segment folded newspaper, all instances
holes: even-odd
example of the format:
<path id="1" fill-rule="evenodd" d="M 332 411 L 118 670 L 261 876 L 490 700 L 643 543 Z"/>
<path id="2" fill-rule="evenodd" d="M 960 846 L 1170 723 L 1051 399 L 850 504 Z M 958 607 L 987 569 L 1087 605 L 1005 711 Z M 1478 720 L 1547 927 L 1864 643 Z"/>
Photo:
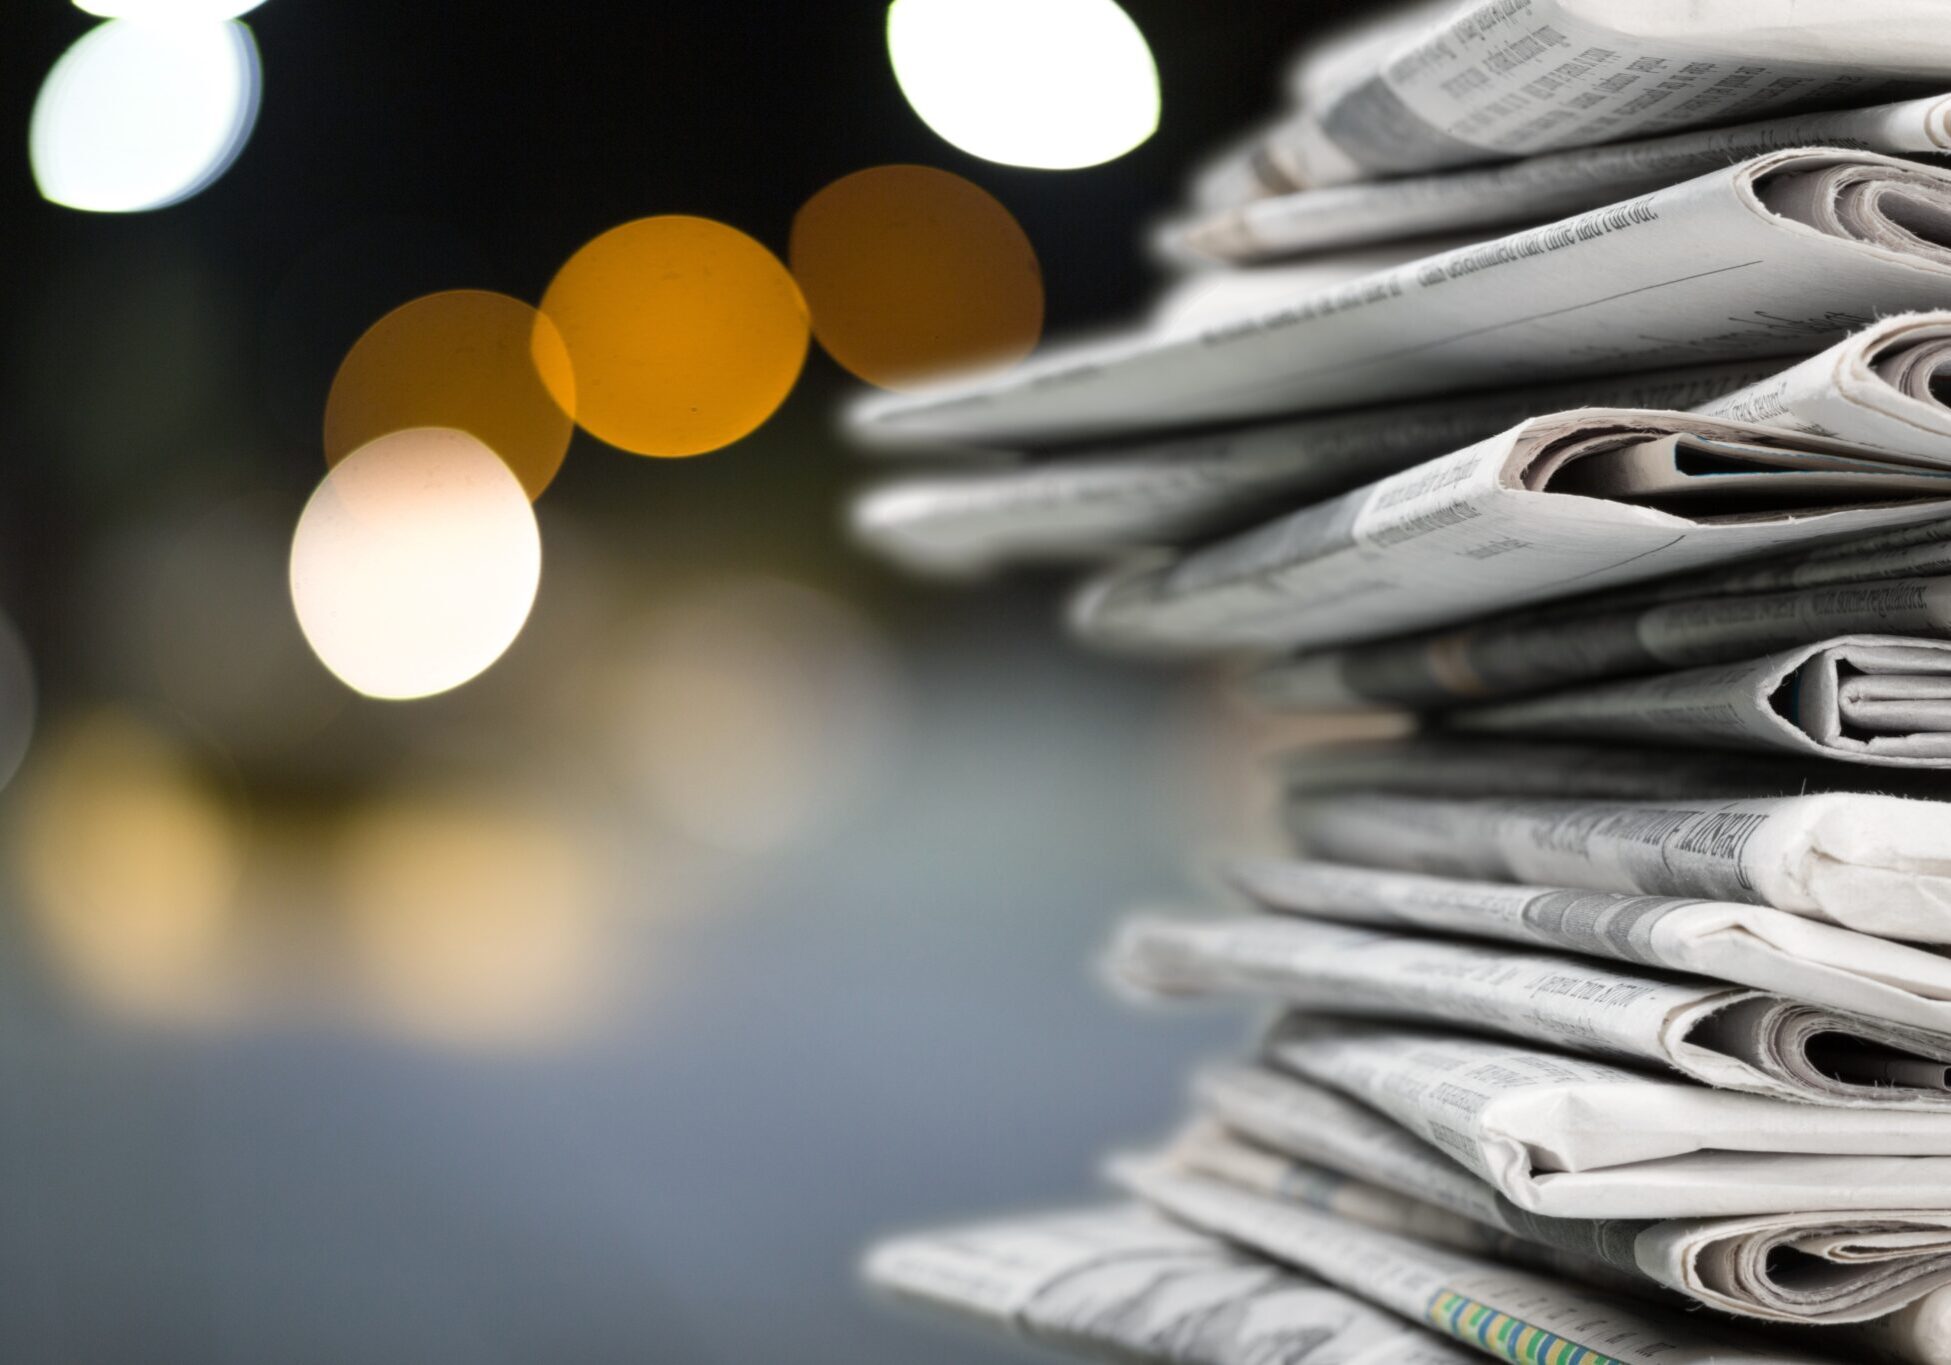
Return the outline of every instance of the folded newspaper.
<path id="1" fill-rule="evenodd" d="M 1634 678 L 1573 688 L 1534 698 L 1459 710 L 1444 717 L 1445 725 L 1472 731 L 1788 751 L 1868 764 L 1939 768 L 1951 763 L 1951 641 L 1862 634 L 1831 639 L 1746 662 Z"/>
<path id="2" fill-rule="evenodd" d="M 1295 291 L 1223 317 L 1060 350 L 1015 368 L 868 401 L 854 410 L 853 428 L 863 438 L 1006 442 L 1071 440 L 1123 431 L 1329 409 L 1493 386 L 1764 356 L 1804 356 L 1885 315 L 1951 302 L 1951 173 L 1866 152 L 1812 148 L 1769 154 L 1610 207 L 1476 245 L 1461 247 L 1323 289 Z"/>
<path id="3" fill-rule="evenodd" d="M 1314 415 L 1285 421 L 1095 447 L 1028 464 L 913 474 L 868 490 L 853 503 L 851 526 L 861 543 L 895 561 L 923 571 L 966 572 L 1012 560 L 1098 558 L 1129 547 L 1238 528 L 1294 502 L 1345 490 L 1538 416 L 1584 405 L 1683 410 L 1735 391 L 1760 390 L 1780 373 L 1778 361 L 1754 361 L 1583 380 L 1380 408 Z"/>
<path id="4" fill-rule="evenodd" d="M 1340 492 L 1532 417 L 1585 405 L 1688 410 L 1833 440 L 1905 463 L 1951 466 L 1951 413 L 1935 387 L 1951 356 L 1951 311 L 1886 318 L 1784 372 L 1776 361 L 1751 361 L 1601 378 L 1382 408 L 1316 415 L 1211 432 L 1118 442 L 1024 465 L 912 475 L 870 490 L 854 504 L 853 528 L 865 545 L 918 569 L 961 572 L 1017 558 L 1073 559 L 1233 528 L 1313 497 Z M 1478 651 L 1493 659 L 1506 644 L 1503 639 Z"/>
<path id="5" fill-rule="evenodd" d="M 1558 1279 L 1363 1225 L 1355 1221 L 1267 1197 L 1157 1160 L 1126 1159 L 1113 1166 L 1114 1176 L 1132 1192 L 1189 1225 L 1307 1272 L 1411 1320 L 1427 1323 L 1486 1353 L 1506 1361 L 1627 1365 L 1734 1365 L 1738 1362 L 1811 1363 L 1831 1358 L 1818 1348 L 1743 1343 L 1739 1330 L 1633 1303 Z"/>
<path id="6" fill-rule="evenodd" d="M 1586 409 L 1523 422 L 1502 434 L 1162 564 L 1121 569 L 1087 587 L 1075 601 L 1071 618 L 1082 635 L 1106 646 L 1167 652 L 1328 646 L 1352 643 L 1790 547 L 1951 516 L 1951 470 L 1926 471 L 1854 455 L 1820 439 L 1682 414 Z"/>
<path id="7" fill-rule="evenodd" d="M 872 1250 L 864 1270 L 869 1282 L 901 1298 L 949 1309 L 1040 1340 L 1114 1358 L 1170 1360 L 1188 1365 L 1455 1365 L 1478 1358 L 1402 1318 L 1309 1278 L 1281 1270 L 1132 1205 L 1099 1210 L 1033 1216 L 899 1238 Z"/>
<path id="8" fill-rule="evenodd" d="M 1756 798 L 1673 797 L 1656 800 L 1453 798 L 1350 793 L 1289 797 L 1285 819 L 1299 849 L 1324 860 L 1483 880 L 1752 903 L 1801 914 L 1876 936 L 1933 943 L 1951 943 L 1951 804 L 1863 793 L 1828 793 Z"/>
<path id="9" fill-rule="evenodd" d="M 1845 147 L 1903 156 L 1951 153 L 1951 96 L 1934 96 L 1888 104 L 1816 113 L 1545 153 L 1514 161 L 1295 192 L 1294 178 L 1280 170 L 1283 129 L 1255 138 L 1234 165 L 1268 170 L 1265 179 L 1252 171 L 1236 176 L 1221 166 L 1215 179 L 1231 178 L 1235 187 L 1209 195 L 1210 209 L 1165 227 L 1158 237 L 1167 257 L 1253 262 L 1303 253 L 1338 251 L 1430 234 L 1543 221 L 1621 200 L 1712 171 L 1732 162 L 1783 149 L 1811 146 Z"/>
<path id="10" fill-rule="evenodd" d="M 1901 791 L 1923 798 L 1951 797 L 1951 777 L 1927 771 L 1871 768 L 1831 761 L 1748 754 L 1425 732 L 1391 739 L 1339 741 L 1308 746 L 1289 753 L 1276 765 L 1283 788 L 1295 796 L 1358 792 L 1438 796 L 1604 797 L 1631 801 L 1682 797 L 1781 796 L 1836 791 Z"/>
<path id="11" fill-rule="evenodd" d="M 1910 1210 L 1872 1215 L 1813 1212 L 1678 1220 L 1553 1218 L 1523 1210 L 1440 1151 L 1375 1111 L 1342 1095 L 1262 1068 L 1232 1067 L 1205 1072 L 1197 1083 L 1201 1107 L 1230 1131 L 1252 1140 L 1246 1151 L 1205 1129 L 1174 1150 L 1177 1161 L 1271 1194 L 1324 1204 L 1332 1211 L 1409 1235 L 1430 1236 L 1439 1212 L 1648 1281 L 1728 1313 L 1801 1324 L 1854 1322 L 1881 1317 L 1951 1282 L 1951 1212 Z M 1414 1207 L 1338 1193 L 1347 1180 L 1414 1201 Z M 1589 1279 L 1590 1272 L 1563 1261 L 1565 1272 Z M 1449 1243 L 1473 1251 L 1466 1237 Z"/>
<path id="12" fill-rule="evenodd" d="M 1267 910 L 1359 924 L 1447 933 L 1539 946 L 1711 978 L 1889 1023 L 1951 1036 L 1951 959 L 1940 953 L 1849 930 L 1769 907 L 1703 900 L 1469 881 L 1320 862 L 1255 858 L 1236 861 L 1226 869 L 1230 883 Z"/>
<path id="13" fill-rule="evenodd" d="M 1276 189 L 1320 185 L 1494 160 L 1708 124 L 1725 124 L 1780 110 L 1864 103 L 1910 86 L 1943 87 L 1951 73 L 1951 42 L 1942 31 L 1942 10 L 1930 0 L 1724 0 L 1622 5 L 1614 0 L 1455 0 L 1385 9 L 1380 20 L 1302 54 L 1292 80 L 1300 111 L 1246 149 L 1254 174 L 1207 173 L 1210 181 Z"/>
<path id="14" fill-rule="evenodd" d="M 1811 1104 L 1716 1089 L 1522 1043 L 1384 1022 L 1294 1016 L 1279 1025 L 1265 1046 L 1271 1064 L 1375 1108 L 1466 1167 L 1522 1208 L 1552 1216 L 1587 1218 L 1684 1218 L 1744 1214 L 1951 1208 L 1951 1115 Z"/>
<path id="15" fill-rule="evenodd" d="M 1233 995 L 1281 1003 L 1309 1012 L 1456 1026 L 1679 1073 L 1705 1085 L 1805 1102 L 1951 1113 L 1951 1034 L 1905 1027 L 1702 978 L 1605 963 L 1567 953 L 1460 941 L 1310 919 L 1259 916 L 1227 920 L 1138 918 L 1119 932 L 1109 967 L 1121 985 L 1153 995 Z"/>

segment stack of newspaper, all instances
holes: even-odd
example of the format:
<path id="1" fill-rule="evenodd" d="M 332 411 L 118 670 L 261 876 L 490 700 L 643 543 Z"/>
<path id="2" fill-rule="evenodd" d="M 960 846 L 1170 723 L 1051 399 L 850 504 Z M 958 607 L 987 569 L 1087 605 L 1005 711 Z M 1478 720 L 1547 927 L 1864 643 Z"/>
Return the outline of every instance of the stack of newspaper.
<path id="1" fill-rule="evenodd" d="M 1951 33 L 1938 0 L 1452 0 L 1403 6 L 1302 56 L 1290 111 L 1214 163 L 1164 238 L 1188 269 L 1144 323 L 1014 369 L 864 403 L 855 432 L 911 463 L 856 503 L 862 540 L 911 567 L 961 573 L 1038 559 L 1101 561 L 1069 604 L 1077 635 L 1105 649 L 1243 661 L 1245 686 L 1265 706 L 1318 712 L 1392 706 L 1423 718 L 1413 738 L 1316 748 L 1286 762 L 1282 814 L 1294 855 L 1237 859 L 1223 870 L 1232 913 L 1139 915 L 1116 933 L 1108 968 L 1134 994 L 1243 999 L 1271 1018 L 1248 1058 L 1197 1078 L 1190 1124 L 1161 1150 L 1111 1163 L 1126 1204 L 897 1239 L 869 1256 L 875 1283 L 1090 1352 L 1214 1365 L 1403 1361 L 1625 1362 L 1951 1360 L 1951 216 Z"/>

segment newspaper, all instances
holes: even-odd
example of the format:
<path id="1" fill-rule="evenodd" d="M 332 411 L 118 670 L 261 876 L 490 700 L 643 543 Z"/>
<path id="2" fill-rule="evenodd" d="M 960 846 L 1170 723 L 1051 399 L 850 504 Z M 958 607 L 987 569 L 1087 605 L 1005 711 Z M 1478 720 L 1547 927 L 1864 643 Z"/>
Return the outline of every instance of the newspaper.
<path id="1" fill-rule="evenodd" d="M 863 402 L 853 413 L 854 429 L 867 438 L 967 441 L 1076 440 L 1113 432 L 1321 410 L 1480 388 L 1761 356 L 1808 355 L 1883 315 L 1951 301 L 1951 173 L 1866 152 L 1810 148 L 1769 154 L 1625 202 L 1487 242 L 1453 249 L 1337 285 L 1273 297 L 1226 317 L 1162 331 L 1147 325 L 1122 338 L 1075 345 L 1017 367 Z"/>
<path id="2" fill-rule="evenodd" d="M 1739 1331 L 1633 1304 L 1544 1275 L 1364 1226 L 1356 1222 L 1261 1195 L 1154 1160 L 1127 1159 L 1114 1166 L 1114 1177 L 1142 1198 L 1188 1224 L 1304 1270 L 1404 1317 L 1434 1326 L 1486 1354 L 1521 1365 L 1590 1362 L 1595 1365 L 1734 1365 L 1739 1362 L 1771 1362 L 1776 1365 L 1823 1361 L 1819 1352 L 1759 1343 L 1741 1345 Z"/>
<path id="3" fill-rule="evenodd" d="M 1593 1218 L 1688 1218 L 1742 1214 L 1947 1208 L 1951 1199 L 1951 1118 L 1943 1114 L 1809 1104 L 1709 1088 L 1629 1067 L 1516 1042 L 1395 1023 L 1291 1016 L 1272 1033 L 1265 1048 L 1271 1064 L 1378 1109 L 1485 1180 L 1520 1207 L 1549 1216 Z"/>
<path id="4" fill-rule="evenodd" d="M 1300 849 L 1324 860 L 1473 879 L 1668 896 L 1692 896 L 1774 907 L 1881 937 L 1935 943 L 1951 941 L 1951 804 L 1857 792 L 1735 799 L 1677 797 L 1648 801 L 1451 798 L 1347 793 L 1290 797 L 1285 811 L 1289 829 Z"/>
<path id="5" fill-rule="evenodd" d="M 900 1238 L 872 1250 L 864 1266 L 867 1280 L 897 1296 L 1014 1329 L 1034 1339 L 1117 1359 L 1173 1362 L 1177 1365 L 1457 1365 L 1475 1357 L 1405 1320 L 1315 1281 L 1249 1257 L 1133 1205 L 1079 1212 L 1037 1215 Z"/>
<path id="6" fill-rule="evenodd" d="M 1848 634 L 1951 638 L 1951 574 L 1782 592 L 1718 597 L 1605 611 L 1575 604 L 1556 605 L 1469 625 L 1282 660 L 1255 671 L 1244 684 L 1258 702 L 1281 710 L 1361 709 L 1381 705 L 1436 711 L 1469 702 L 1523 696 L 1580 683 L 1699 665 L 1727 664 Z"/>
<path id="7" fill-rule="evenodd" d="M 862 540 L 890 557 L 925 570 L 965 572 L 1012 558 L 1070 559 L 1237 527 L 1253 516 L 1357 485 L 1534 416 L 1580 406 L 1682 409 L 1832 439 L 1903 462 L 1951 466 L 1951 412 L 1933 386 L 1951 364 L 1951 311 L 1886 318 L 1784 372 L 1773 361 L 1752 361 L 1596 379 L 1342 413 L 1088 449 L 1036 464 L 902 479 L 870 492 L 855 507 L 855 530 Z M 1485 650 L 1486 655 L 1526 654 L 1521 638 Z M 1242 287 L 1264 288 L 1260 272 L 1231 272 Z M 1798 639 L 1759 643 L 1749 655 Z"/>
<path id="8" fill-rule="evenodd" d="M 1318 1013 L 1442 1024 L 1508 1036 L 1574 1052 L 1672 1070 L 1705 1085 L 1804 1102 L 1942 1112 L 1951 1117 L 1951 1034 L 1908 1028 L 1715 981 L 1593 961 L 1573 954 L 1433 938 L 1314 919 L 1258 916 L 1225 920 L 1139 918 L 1123 926 L 1110 957 L 1110 970 L 1121 985 L 1149 995 L 1242 995 Z"/>
<path id="9" fill-rule="evenodd" d="M 1617 1282 L 1591 1271 L 1594 1264 L 1671 1289 L 1718 1310 L 1751 1317 L 1803 1324 L 1858 1322 L 1883 1316 L 1951 1282 L 1951 1213 L 1923 1210 L 1839 1216 L 1821 1212 L 1677 1220 L 1549 1218 L 1523 1210 L 1439 1151 L 1380 1114 L 1337 1093 L 1260 1068 L 1230 1067 L 1201 1075 L 1200 1104 L 1230 1130 L 1251 1139 L 1251 1146 L 1201 1130 L 1175 1148 L 1175 1159 L 1206 1174 L 1409 1235 L 1442 1241 L 1441 1213 L 1556 1251 L 1560 1272 L 1607 1285 Z M 1477 1251 L 1459 1235 L 1444 1244 Z M 1395 1200 L 1364 1193 L 1374 1187 Z"/>
<path id="10" fill-rule="evenodd" d="M 1284 143 L 1290 179 L 1296 186 L 1326 184 L 1520 156 L 1556 148 L 1603 143 L 1695 126 L 1736 123 L 1769 112 L 1855 104 L 1943 87 L 1951 73 L 1951 42 L 1942 31 L 1942 8 L 1930 0 L 1697 0 L 1692 3 L 1620 5 L 1616 0 L 1478 0 L 1392 15 L 1381 26 L 1306 53 L 1296 71 L 1301 125 Z"/>
<path id="11" fill-rule="evenodd" d="M 1121 569 L 1088 585 L 1073 604 L 1073 623 L 1086 638 L 1109 647 L 1160 652 L 1319 647 L 1357 642 L 1789 547 L 1951 516 L 1951 470 L 1925 471 L 1858 457 L 1819 439 L 1681 414 L 1586 408 L 1520 423 L 1508 431 L 1168 562 Z"/>
<path id="12" fill-rule="evenodd" d="M 1767 907 L 1724 902 L 1458 880 L 1318 862 L 1253 858 L 1236 861 L 1226 871 L 1231 884 L 1266 909 L 1360 924 L 1442 932 L 1540 946 L 1707 977 L 1890 1023 L 1951 1036 L 1951 958 Z"/>
<path id="13" fill-rule="evenodd" d="M 888 558 L 925 572 L 968 572 L 1016 559 L 1098 558 L 1131 546 L 1235 529 L 1290 504 L 1341 491 L 1493 434 L 1530 417 L 1587 405 L 1679 410 L 1774 379 L 1780 366 L 1761 360 L 1577 381 L 1123 443 L 1025 465 L 910 476 L 868 491 L 853 505 L 852 526 L 857 539 Z"/>
<path id="14" fill-rule="evenodd" d="M 1831 791 L 1896 791 L 1931 799 L 1951 798 L 1951 777 L 1927 770 L 1872 769 L 1857 765 L 1773 756 L 1432 733 L 1383 740 L 1340 741 L 1300 748 L 1279 761 L 1280 778 L 1289 794 L 1300 795 L 1362 791 L 1438 796 L 1600 797 L 1629 800 L 1806 794 Z"/>
<path id="15" fill-rule="evenodd" d="M 1749 661 L 1589 685 L 1533 698 L 1461 710 L 1444 717 L 1446 725 L 1471 731 L 1779 750 L 1881 766 L 1951 768 L 1951 641 L 1852 634 Z"/>
<path id="16" fill-rule="evenodd" d="M 1317 1165 L 1246 1139 L 1214 1119 L 1196 1119 L 1173 1140 L 1162 1155 L 1168 1164 L 1287 1202 L 1293 1202 L 1368 1226 L 1452 1249 L 1544 1271 L 1617 1292 L 1672 1304 L 1635 1266 L 1597 1259 L 1592 1246 L 1575 1243 L 1597 1225 L 1577 1220 L 1542 1220 L 1504 1203 L 1519 1226 L 1526 1220 L 1564 1227 L 1563 1246 L 1502 1228 L 1487 1218 L 1441 1206 L 1400 1187 L 1408 1182 L 1358 1179 L 1331 1163 Z M 1461 1185 L 1475 1187 L 1481 1202 L 1498 1200 L 1494 1192 L 1445 1157 L 1396 1128 L 1398 1139 L 1421 1147 Z M 1370 1115 L 1369 1126 L 1395 1128 L 1385 1119 Z M 1263 1072 L 1270 1083 L 1300 1085 Z"/>
<path id="17" fill-rule="evenodd" d="M 1169 257 L 1249 262 L 1303 253 L 1338 250 L 1468 228 L 1485 229 L 1555 218 L 1610 203 L 1716 170 L 1728 163 L 1778 150 L 1819 145 L 1907 156 L 1951 153 L 1951 96 L 1936 96 L 1864 108 L 1813 113 L 1721 128 L 1563 150 L 1488 166 L 1303 190 L 1283 168 L 1282 148 L 1306 127 L 1302 120 L 1289 120 L 1251 139 L 1224 167 L 1216 163 L 1207 211 L 1162 229 L 1160 245 Z"/>

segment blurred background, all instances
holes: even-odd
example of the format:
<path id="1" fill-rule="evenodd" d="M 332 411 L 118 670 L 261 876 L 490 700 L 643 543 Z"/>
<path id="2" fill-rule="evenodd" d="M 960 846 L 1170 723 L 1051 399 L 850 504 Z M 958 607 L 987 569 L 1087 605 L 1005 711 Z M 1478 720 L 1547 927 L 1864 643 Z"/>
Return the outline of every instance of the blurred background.
<path id="1" fill-rule="evenodd" d="M 415 701 L 362 696 L 356 662 L 327 668 L 301 628 L 288 579 L 299 515 L 327 470 L 327 394 L 362 334 L 398 307 L 444 290 L 490 290 L 535 305 L 579 246 L 646 215 L 695 214 L 735 227 L 784 260 L 800 206 L 841 176 L 890 162 L 939 167 L 972 181 L 1011 213 L 1041 261 L 1046 336 L 1136 316 L 1156 284 L 1142 241 L 1200 156 L 1271 106 L 1285 54 L 1338 6 L 1123 0 L 1157 65 L 1158 129 L 1123 156 L 1079 169 L 1029 169 L 971 156 L 918 118 L 890 64 L 885 4 L 465 6 L 268 0 L 226 31 L 195 98 L 216 100 L 227 71 L 261 72 L 256 118 L 214 109 L 236 155 L 149 212 L 88 212 L 64 205 L 122 191 L 79 134 L 43 122 L 44 81 L 104 20 L 63 0 L 21 0 L 0 57 L 9 134 L 0 491 L 0 873 L 0 1358 L 25 1361 L 992 1361 L 1016 1352 L 872 1304 L 854 1280 L 859 1249 L 882 1231 L 1095 1194 L 1094 1154 L 1163 1128 L 1188 1060 L 1234 1039 L 1221 1017 L 1132 1017 L 1096 984 L 1090 965 L 1117 910 L 1190 893 L 1195 851 L 1247 835 L 1258 735 L 1215 683 L 1083 656 L 1061 640 L 1054 575 L 959 588 L 907 583 L 849 549 L 843 498 L 873 470 L 836 435 L 838 410 L 863 387 L 815 344 L 783 404 L 751 434 L 691 459 L 642 459 L 579 431 L 534 511 L 542 548 L 539 591 L 512 644 L 472 681 Z"/>

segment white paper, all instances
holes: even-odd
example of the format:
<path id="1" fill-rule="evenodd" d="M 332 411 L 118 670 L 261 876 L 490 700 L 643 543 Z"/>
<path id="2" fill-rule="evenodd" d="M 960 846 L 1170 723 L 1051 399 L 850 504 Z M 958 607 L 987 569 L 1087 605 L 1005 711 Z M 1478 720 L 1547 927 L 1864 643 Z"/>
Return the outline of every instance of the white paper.
<path id="1" fill-rule="evenodd" d="M 1235 861 L 1226 869 L 1229 882 L 1265 908 L 1286 913 L 1550 947 L 1602 958 L 1686 972 L 1913 1028 L 1951 1035 L 1951 957 L 1766 907 L 1720 901 L 1470 881 L 1324 862 L 1255 858 Z"/>
<path id="2" fill-rule="evenodd" d="M 1321 410 L 1442 393 L 1743 358 L 1806 355 L 1891 312 L 1951 304 L 1951 255 L 1938 222 L 1951 206 L 1951 173 L 1868 153 L 1818 149 L 1775 153 L 1561 222 L 1438 254 L 1323 290 L 1301 290 L 1177 331 L 1142 327 L 1123 339 L 1075 345 L 1009 370 L 866 401 L 853 413 L 856 432 L 871 438 L 994 442 L 1074 440 L 1122 431 Z"/>
<path id="3" fill-rule="evenodd" d="M 1796 147 L 1833 146 L 1899 155 L 1938 154 L 1951 150 L 1951 97 L 1935 96 L 1865 108 L 1818 112 L 1718 128 L 1555 151 L 1503 163 L 1305 190 L 1286 166 L 1285 150 L 1302 145 L 1310 134 L 1305 120 L 1293 118 L 1253 136 L 1215 168 L 1212 191 L 1195 197 L 1207 210 L 1162 230 L 1163 243 L 1171 255 L 1242 262 L 1354 247 L 1464 228 L 1482 229 L 1556 218 L 1669 185 L 1751 156 Z"/>
<path id="4" fill-rule="evenodd" d="M 1770 906 L 1883 937 L 1934 943 L 1951 942 L 1951 804 L 1872 794 L 1828 792 L 1793 796 L 1731 799 L 1682 797 L 1645 801 L 1425 797 L 1360 793 L 1294 797 L 1287 805 L 1288 826 L 1300 849 L 1326 860 L 1471 879 L 1732 901 Z"/>
<path id="5" fill-rule="evenodd" d="M 1420 935 L 1313 918 L 1256 916 L 1230 919 L 1138 918 L 1121 928 L 1108 964 L 1120 985 L 1154 996 L 1229 996 L 1283 1004 L 1309 1012 L 1460 1027 L 1677 1073 L 1705 1085 L 1805 1102 L 1941 1112 L 1951 1116 L 1951 1035 L 1898 1026 L 1703 978 L 1602 962 L 1578 955 Z"/>
<path id="6" fill-rule="evenodd" d="M 1951 640 L 1850 634 L 1752 660 L 1572 687 L 1533 698 L 1458 710 L 1445 717 L 1445 725 L 1476 732 L 1785 751 L 1850 762 L 1898 767 L 1951 768 Z"/>
<path id="7" fill-rule="evenodd" d="M 1457 1161 L 1523 1209 L 1555 1217 L 1667 1219 L 1751 1214 L 1951 1208 L 1951 1115 L 1813 1105 L 1707 1088 L 1612 1064 L 1515 1043 L 1393 1024 L 1293 1017 L 1269 1038 L 1266 1055 L 1276 1066 L 1371 1106 Z"/>
<path id="8" fill-rule="evenodd" d="M 1939 7 L 1927 0 L 1721 0 L 1623 5 L 1614 0 L 1476 0 L 1392 23 L 1353 42 L 1329 43 L 1305 57 L 1297 72 L 1304 127 L 1284 144 L 1295 184 L 1321 184 L 1530 154 L 1552 148 L 1594 144 L 1714 123 L 1734 123 L 1779 110 L 1866 103 L 1910 83 L 1942 88 L 1951 73 L 1951 48 Z"/>
<path id="9" fill-rule="evenodd" d="M 1763 480 L 1835 450 L 1812 438 L 1678 414 L 1587 409 L 1531 420 L 1500 435 L 1161 564 L 1117 571 L 1087 586 L 1073 602 L 1072 621 L 1083 637 L 1108 647 L 1166 653 L 1338 646 L 1474 618 L 1491 612 L 1884 527 L 1946 518 L 1951 508 L 1942 496 L 1876 492 L 1883 473 L 1871 462 L 1833 494 L 1783 501 L 1765 493 L 1680 512 L 1674 500 L 1615 500 L 1581 492 L 1599 470 L 1638 459 L 1649 445 L 1667 459 L 1679 444 L 1713 467 L 1734 460 Z"/>
<path id="10" fill-rule="evenodd" d="M 1738 1328 L 1719 1333 L 1707 1323 L 1641 1307 L 1555 1279 L 1367 1227 L 1347 1219 L 1266 1198 L 1213 1179 L 1187 1174 L 1158 1162 L 1129 1160 L 1115 1167 L 1117 1178 L 1141 1197 L 1191 1225 L 1297 1267 L 1397 1313 L 1431 1325 L 1500 1358 L 1528 1362 L 1542 1359 L 1557 1340 L 1573 1344 L 1569 1358 L 1633 1365 L 1732 1365 L 1736 1362 L 1819 1362 L 1823 1357 L 1769 1345 L 1742 1346 Z"/>
<path id="11" fill-rule="evenodd" d="M 1458 1365 L 1475 1357 L 1422 1329 L 1343 1292 L 1253 1258 L 1131 1205 L 1072 1213 L 1034 1215 L 894 1239 L 871 1251 L 864 1272 L 871 1283 L 898 1296 L 1012 1329 L 1032 1339 L 1127 1360 L 1153 1360 L 1181 1365 Z"/>

